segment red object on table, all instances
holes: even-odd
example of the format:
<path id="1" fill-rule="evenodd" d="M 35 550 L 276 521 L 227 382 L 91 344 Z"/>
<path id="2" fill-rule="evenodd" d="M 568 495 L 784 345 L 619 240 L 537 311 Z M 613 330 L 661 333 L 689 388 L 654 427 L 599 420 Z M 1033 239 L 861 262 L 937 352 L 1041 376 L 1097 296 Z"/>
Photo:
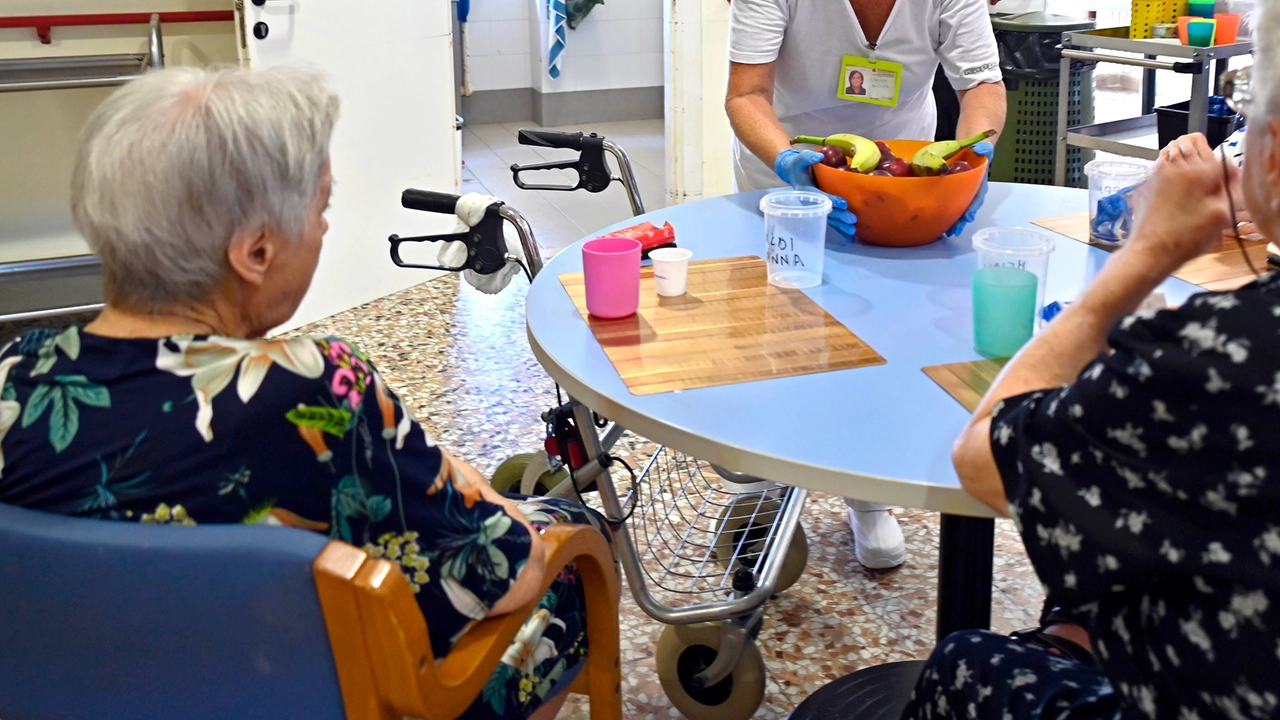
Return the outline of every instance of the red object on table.
<path id="1" fill-rule="evenodd" d="M 647 258 L 649 251 L 662 247 L 676 247 L 674 227 L 668 222 L 661 227 L 656 226 L 651 222 L 645 222 L 623 229 L 610 232 L 600 237 L 622 237 L 636 240 L 641 243 L 642 257 Z"/>
<path id="2" fill-rule="evenodd" d="M 98 13 L 90 14 L 19 16 L 0 17 L 0 28 L 19 28 L 28 27 L 36 29 L 42 44 L 50 44 L 52 27 L 86 26 L 132 24 L 148 24 L 153 13 Z M 234 21 L 234 11 L 198 11 L 164 12 L 159 13 L 161 23 L 213 22 Z"/>

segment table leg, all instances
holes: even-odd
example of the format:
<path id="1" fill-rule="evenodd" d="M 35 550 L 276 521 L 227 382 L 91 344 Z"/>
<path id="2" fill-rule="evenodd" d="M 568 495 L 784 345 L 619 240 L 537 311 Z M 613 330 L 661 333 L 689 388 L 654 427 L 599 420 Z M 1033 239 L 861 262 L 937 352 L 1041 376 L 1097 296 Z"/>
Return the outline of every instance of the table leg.
<path id="1" fill-rule="evenodd" d="M 968 629 L 989 629 L 991 620 L 994 538 L 994 519 L 978 518 L 943 514 L 941 518 L 938 585 L 937 624 L 937 641 L 941 640 L 952 632 Z"/>

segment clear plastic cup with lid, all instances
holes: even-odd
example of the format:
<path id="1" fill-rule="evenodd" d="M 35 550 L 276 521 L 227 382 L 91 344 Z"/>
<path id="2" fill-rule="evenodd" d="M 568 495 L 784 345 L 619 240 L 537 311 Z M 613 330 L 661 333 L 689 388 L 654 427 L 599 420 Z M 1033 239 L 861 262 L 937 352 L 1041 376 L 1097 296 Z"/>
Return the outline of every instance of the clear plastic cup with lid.
<path id="1" fill-rule="evenodd" d="M 760 209 L 764 213 L 767 243 L 768 280 L 771 285 L 787 288 L 811 288 L 821 284 L 822 279 L 828 216 L 832 208 L 832 201 L 823 193 L 789 189 L 767 194 L 760 200 Z"/>

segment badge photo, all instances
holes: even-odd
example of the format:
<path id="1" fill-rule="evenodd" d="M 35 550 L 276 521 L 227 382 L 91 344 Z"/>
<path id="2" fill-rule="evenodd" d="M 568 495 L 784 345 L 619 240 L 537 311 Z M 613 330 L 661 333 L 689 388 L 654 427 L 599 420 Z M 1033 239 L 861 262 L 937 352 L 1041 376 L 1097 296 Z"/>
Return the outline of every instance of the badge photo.
<path id="1" fill-rule="evenodd" d="M 899 94 L 902 70 L 902 65 L 898 63 L 875 60 L 853 56 L 844 56 L 838 80 L 837 97 L 844 100 L 892 107 L 897 105 Z"/>

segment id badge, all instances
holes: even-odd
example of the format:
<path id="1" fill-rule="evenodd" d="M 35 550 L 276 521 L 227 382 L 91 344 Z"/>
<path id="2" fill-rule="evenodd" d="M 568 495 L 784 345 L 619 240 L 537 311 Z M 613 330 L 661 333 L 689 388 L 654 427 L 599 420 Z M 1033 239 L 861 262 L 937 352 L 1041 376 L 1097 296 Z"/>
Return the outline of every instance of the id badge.
<path id="1" fill-rule="evenodd" d="M 895 107 L 898 103 L 903 65 L 899 63 L 847 55 L 843 57 L 838 82 L 837 97 L 843 100 L 889 107 Z"/>

